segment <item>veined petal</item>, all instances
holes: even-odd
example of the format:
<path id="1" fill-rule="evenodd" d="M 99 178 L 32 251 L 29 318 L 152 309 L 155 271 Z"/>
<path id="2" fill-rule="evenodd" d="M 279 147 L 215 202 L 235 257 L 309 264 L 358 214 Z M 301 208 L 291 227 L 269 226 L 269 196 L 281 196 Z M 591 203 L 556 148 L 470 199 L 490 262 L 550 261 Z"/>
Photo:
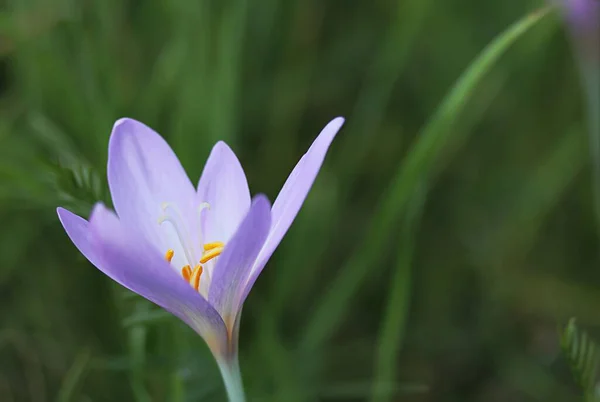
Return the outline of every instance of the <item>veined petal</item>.
<path id="1" fill-rule="evenodd" d="M 273 205 L 271 214 L 272 224 L 270 232 L 253 268 L 243 296 L 244 300 L 261 271 L 291 225 L 303 203 L 317 175 L 324 160 L 327 151 L 332 141 L 344 122 L 344 118 L 338 117 L 330 122 L 321 132 L 309 149 L 303 156 L 292 171 L 278 195 Z"/>
<path id="2" fill-rule="evenodd" d="M 198 203 L 207 202 L 210 206 L 210 210 L 203 212 L 203 243 L 218 241 L 227 242 L 233 235 L 249 210 L 251 201 L 247 180 L 241 164 L 234 153 L 225 142 L 219 141 L 212 149 L 200 179 L 198 187 Z"/>
<path id="3" fill-rule="evenodd" d="M 231 240 L 227 244 L 214 269 L 208 296 L 210 304 L 220 312 L 228 329 L 232 329 L 243 300 L 241 296 L 256 259 L 268 235 L 271 224 L 271 217 L 270 204 L 267 198 L 261 194 L 254 198 L 249 211 Z"/>
<path id="4" fill-rule="evenodd" d="M 115 214 L 100 204 L 96 204 L 89 222 L 78 216 L 62 208 L 57 209 L 59 218 L 69 237 L 84 256 L 101 271 L 124 287 L 144 297 L 180 318 L 202 336 L 215 354 L 227 354 L 227 333 L 223 322 L 216 310 L 200 295 L 171 269 L 168 263 L 162 257 L 144 238 L 138 238 L 124 227 Z"/>
<path id="5" fill-rule="evenodd" d="M 168 202 L 185 219 L 179 218 L 179 223 L 189 238 L 188 242 L 196 245 L 198 241 L 196 234 L 199 227 L 198 215 L 194 208 L 195 198 L 194 188 L 187 175 L 173 151 L 162 137 L 145 125 L 132 119 L 125 118 L 117 121 L 114 126 L 109 143 L 108 170 L 108 181 L 114 206 L 118 216 L 125 226 L 146 236 L 157 249 L 162 252 L 179 244 L 172 227 L 159 225 L 158 221 L 164 214 L 163 205 Z M 174 257 L 179 258 L 184 254 L 177 249 Z M 188 243 L 187 248 L 193 247 Z"/>

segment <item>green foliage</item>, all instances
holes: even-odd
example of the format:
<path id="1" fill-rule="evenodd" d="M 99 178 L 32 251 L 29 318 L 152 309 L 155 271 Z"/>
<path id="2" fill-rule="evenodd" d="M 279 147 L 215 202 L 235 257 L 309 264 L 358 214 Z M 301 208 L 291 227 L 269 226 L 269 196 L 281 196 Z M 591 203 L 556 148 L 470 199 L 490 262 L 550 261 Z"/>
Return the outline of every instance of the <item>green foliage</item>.
<path id="1" fill-rule="evenodd" d="M 367 231 L 364 247 L 358 248 L 337 280 L 342 285 L 328 293 L 320 304 L 322 308 L 316 312 L 311 325 L 307 327 L 306 341 L 310 348 L 328 338 L 329 333 L 344 316 L 343 311 L 349 307 L 348 301 L 364 278 L 366 272 L 363 267 L 369 264 L 379 265 L 378 257 L 387 245 L 386 241 L 397 228 L 397 216 L 405 210 L 405 206 L 413 196 L 418 187 L 429 180 L 436 163 L 442 158 L 441 151 L 448 151 L 462 142 L 469 131 L 466 127 L 456 131 L 454 125 L 468 103 L 479 82 L 509 46 L 546 14 L 547 9 L 528 16 L 516 23 L 493 41 L 471 65 L 459 79 L 434 116 L 420 133 L 407 158 L 401 163 L 387 190 L 383 195 L 376 213 Z"/>
<path id="2" fill-rule="evenodd" d="M 60 205 L 80 214 L 85 215 L 97 201 L 107 203 L 107 191 L 103 181 L 91 166 L 80 165 L 76 165 L 70 168 L 57 163 L 48 165 L 48 172 L 52 174 L 52 185 L 54 186 Z"/>
<path id="3" fill-rule="evenodd" d="M 585 396 L 585 400 L 591 402 L 600 400 L 600 396 L 598 393 L 598 370 L 600 363 L 600 357 L 598 345 L 585 331 L 580 330 L 576 324 L 574 317 L 567 324 L 561 334 L 561 346 L 565 357 L 571 366 L 574 376 L 584 391 Z"/>

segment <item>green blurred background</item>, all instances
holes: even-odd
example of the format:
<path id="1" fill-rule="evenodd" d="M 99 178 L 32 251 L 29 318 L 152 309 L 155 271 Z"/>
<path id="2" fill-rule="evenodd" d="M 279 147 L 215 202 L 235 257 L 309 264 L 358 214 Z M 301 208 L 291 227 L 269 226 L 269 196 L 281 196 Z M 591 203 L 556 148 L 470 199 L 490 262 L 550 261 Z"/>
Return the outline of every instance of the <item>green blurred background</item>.
<path id="1" fill-rule="evenodd" d="M 96 199 L 110 203 L 105 180 L 108 137 L 114 120 L 125 115 L 141 120 L 166 137 L 195 183 L 211 147 L 219 138 L 228 142 L 242 160 L 253 192 L 265 192 L 272 201 L 295 163 L 328 120 L 342 114 L 348 122 L 333 144 L 316 183 L 296 221 L 253 289 L 245 306 L 240 341 L 242 371 L 249 401 L 578 401 L 582 397 L 560 352 L 558 329 L 573 315 L 591 332 L 600 327 L 600 275 L 587 140 L 585 95 L 568 38 L 556 11 L 525 17 L 545 5 L 543 1 L 411 0 L 169 0 L 1 0 L 0 27 L 0 401 L 223 401 L 225 396 L 218 370 L 202 339 L 176 319 L 110 281 L 79 254 L 61 228 L 54 209 L 60 204 L 86 216 Z"/>

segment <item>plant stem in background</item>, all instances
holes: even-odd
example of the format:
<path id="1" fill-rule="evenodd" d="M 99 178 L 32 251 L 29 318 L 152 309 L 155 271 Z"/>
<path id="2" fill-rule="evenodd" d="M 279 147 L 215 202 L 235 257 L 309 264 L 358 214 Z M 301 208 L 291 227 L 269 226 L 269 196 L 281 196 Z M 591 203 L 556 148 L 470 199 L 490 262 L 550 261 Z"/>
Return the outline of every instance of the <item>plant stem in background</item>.
<path id="1" fill-rule="evenodd" d="M 562 0 L 560 5 L 565 16 L 565 20 L 571 37 L 579 66 L 583 88 L 587 98 L 587 113 L 591 155 L 593 166 L 593 187 L 596 221 L 600 231 L 600 3 L 596 0 Z"/>
<path id="2" fill-rule="evenodd" d="M 591 152 L 593 164 L 594 189 L 596 218 L 599 230 L 600 228 L 600 65 L 594 69 L 590 68 L 588 74 L 584 73 L 583 79 L 587 94 L 587 110 Z"/>
<path id="3" fill-rule="evenodd" d="M 398 360 L 398 352 L 401 348 L 404 336 L 409 309 L 411 283 L 411 272 L 415 242 L 415 233 L 418 227 L 426 196 L 426 190 L 423 185 L 418 190 L 410 203 L 400 237 L 398 249 L 396 270 L 391 281 L 387 304 L 385 311 L 377 344 L 377 352 L 375 358 L 375 370 L 371 402 L 389 402 L 393 395 L 396 370 L 396 364 Z"/>

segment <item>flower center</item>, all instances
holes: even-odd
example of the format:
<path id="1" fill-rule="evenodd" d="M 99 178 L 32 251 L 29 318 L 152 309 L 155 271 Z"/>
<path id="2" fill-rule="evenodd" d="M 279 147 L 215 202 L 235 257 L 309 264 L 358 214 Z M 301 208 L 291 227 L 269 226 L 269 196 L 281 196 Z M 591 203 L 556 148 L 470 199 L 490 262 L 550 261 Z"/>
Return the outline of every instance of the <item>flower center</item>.
<path id="1" fill-rule="evenodd" d="M 163 203 L 162 208 L 165 213 L 157 222 L 161 224 L 168 221 L 172 226 L 175 232 L 180 245 L 183 250 L 184 256 L 184 261 L 187 262 L 180 270 L 182 277 L 198 292 L 200 288 L 200 280 L 202 275 L 205 270 L 205 264 L 219 256 L 223 251 L 225 244 L 219 241 L 215 242 L 205 243 L 202 248 L 202 256 L 198 259 L 195 258 L 194 248 L 188 243 L 192 239 L 186 229 L 181 215 L 175 206 L 169 203 Z M 168 249 L 165 254 L 165 261 L 171 263 L 175 254 L 174 249 Z M 209 203 L 202 203 L 199 207 L 198 212 L 200 216 L 204 210 L 210 208 Z M 202 234 L 200 230 L 199 233 L 198 239 L 202 239 Z"/>
<path id="2" fill-rule="evenodd" d="M 224 248 L 224 242 L 213 242 L 211 243 L 207 243 L 203 245 L 203 254 L 199 261 L 192 270 L 191 265 L 185 265 L 181 270 L 182 277 L 197 291 L 199 291 L 200 283 L 200 279 L 204 269 L 202 264 L 204 264 L 215 258 L 221 254 Z M 170 263 L 175 253 L 173 249 L 168 249 L 165 255 L 165 259 Z"/>

